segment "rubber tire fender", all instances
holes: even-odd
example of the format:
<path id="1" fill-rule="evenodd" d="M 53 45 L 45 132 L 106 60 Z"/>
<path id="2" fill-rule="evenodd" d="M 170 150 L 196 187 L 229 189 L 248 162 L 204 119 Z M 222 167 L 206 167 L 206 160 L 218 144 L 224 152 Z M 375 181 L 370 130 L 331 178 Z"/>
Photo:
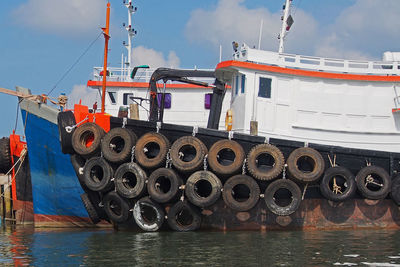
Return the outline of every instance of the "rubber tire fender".
<path id="1" fill-rule="evenodd" d="M 271 212 L 279 216 L 287 216 L 292 214 L 300 207 L 302 197 L 300 188 L 296 183 L 288 179 L 278 179 L 280 180 L 273 181 L 266 189 L 264 194 L 264 198 L 266 205 Z M 275 193 L 281 189 L 287 189 L 292 195 L 292 202 L 288 205 L 283 207 L 277 204 L 274 198 Z"/>
<path id="2" fill-rule="evenodd" d="M 287 166 L 290 177 L 300 182 L 305 183 L 312 183 L 317 181 L 321 177 L 324 172 L 325 168 L 325 164 L 324 160 L 322 156 L 319 152 L 312 148 L 308 147 L 302 147 L 298 148 L 291 152 L 287 160 Z M 310 172 L 306 172 L 301 170 L 298 165 L 299 161 L 304 157 L 311 160 L 313 163 L 313 170 Z"/>
<path id="3" fill-rule="evenodd" d="M 357 188 L 354 175 L 347 169 L 343 167 L 339 166 L 335 166 L 327 169 L 320 183 L 320 189 L 321 193 L 326 199 L 337 202 L 341 202 L 353 197 L 355 193 Z M 330 184 L 331 184 L 331 180 L 338 176 L 344 179 L 347 186 L 342 194 L 337 194 L 332 191 Z"/>
<path id="4" fill-rule="evenodd" d="M 157 168 L 161 166 L 165 163 L 167 154 L 169 150 L 170 144 L 169 140 L 163 135 L 159 133 L 149 132 L 140 137 L 136 144 L 135 153 L 135 157 L 137 162 L 143 167 L 149 169 L 153 169 Z M 159 148 L 159 150 L 156 149 L 156 155 L 149 156 L 146 151 L 149 144 L 156 144 Z M 153 151 L 149 151 L 152 153 Z"/>
<path id="5" fill-rule="evenodd" d="M 105 131 L 101 127 L 94 123 L 89 122 L 82 125 L 75 129 L 72 135 L 72 145 L 76 153 L 81 155 L 86 158 L 90 158 L 96 155 L 100 155 L 100 146 L 102 137 L 105 135 Z M 88 141 L 92 141 L 90 145 L 88 145 Z"/>
<path id="6" fill-rule="evenodd" d="M 146 197 L 139 199 L 135 204 L 133 210 L 133 216 L 136 223 L 142 230 L 149 232 L 155 232 L 159 230 L 163 224 L 165 220 L 165 214 L 164 210 L 159 204 L 152 200 L 148 197 Z M 144 211 L 143 213 L 142 207 L 145 206 L 150 208 L 154 211 L 156 215 L 154 219 L 154 220 L 151 221 L 147 219 L 143 216 Z"/>
<path id="7" fill-rule="evenodd" d="M 4 137 L 0 139 L 0 173 L 6 173 L 11 169 L 12 165 L 11 156 L 10 144 L 10 140 L 11 139 Z"/>
<path id="8" fill-rule="evenodd" d="M 129 199 L 140 197 L 145 191 L 146 187 L 147 174 L 145 172 L 138 164 L 131 162 L 133 163 L 126 163 L 119 166 L 115 173 L 115 180 L 114 180 L 116 191 L 122 196 Z M 134 178 L 135 182 L 134 184 L 131 183 L 132 179 L 130 178 Z"/>
<path id="9" fill-rule="evenodd" d="M 196 137 L 192 136 L 183 136 L 174 142 L 171 147 L 170 154 L 174 167 L 178 170 L 186 173 L 191 172 L 198 170 L 203 166 L 203 162 L 204 158 L 208 151 L 207 148 L 201 140 Z M 190 149 L 194 150 L 194 155 L 188 151 Z M 183 158 L 180 156 L 183 155 Z"/>
<path id="10" fill-rule="evenodd" d="M 74 154 L 70 155 L 70 160 L 74 169 L 76 175 L 84 191 L 88 190 L 87 186 L 86 186 L 84 177 L 83 173 L 84 167 L 87 161 L 87 160 L 80 155 L 78 154 Z"/>
<path id="11" fill-rule="evenodd" d="M 72 126 L 76 125 L 76 122 L 75 117 L 72 111 L 67 111 L 63 112 L 59 112 L 57 116 L 57 122 L 59 134 L 59 138 L 61 146 L 61 149 L 62 153 L 67 154 L 72 154 L 75 152 L 72 145 L 72 137 L 73 131 L 70 133 L 67 132 L 65 128 L 68 126 Z"/>
<path id="12" fill-rule="evenodd" d="M 208 158 L 208 163 L 213 171 L 220 175 L 227 176 L 231 175 L 238 172 L 241 170 L 245 157 L 245 153 L 241 145 L 237 141 L 223 139 L 218 141 L 212 145 L 209 151 Z M 232 163 L 228 165 L 221 164 L 218 160 L 222 157 L 218 154 L 224 150 L 232 151 L 234 155 L 234 159 Z"/>
<path id="13" fill-rule="evenodd" d="M 104 209 L 109 219 L 114 222 L 118 223 L 122 223 L 126 222 L 131 218 L 132 214 L 131 210 L 130 212 L 131 207 L 130 203 L 116 192 L 114 191 L 110 191 L 112 192 L 107 193 L 103 199 Z"/>
<path id="14" fill-rule="evenodd" d="M 110 130 L 103 138 L 101 142 L 101 150 L 103 154 L 104 158 L 113 163 L 122 163 L 127 161 L 131 156 L 132 151 L 132 147 L 136 144 L 137 138 L 136 134 L 132 131 L 130 129 L 117 127 Z"/>
<path id="15" fill-rule="evenodd" d="M 186 201 L 179 201 L 172 206 L 168 209 L 167 220 L 169 226 L 172 230 L 180 232 L 184 232 L 193 231 L 199 229 L 201 225 L 201 216 L 200 212 L 197 207 L 194 206 Z M 189 224 L 182 224 L 178 217 L 183 215 L 186 211 L 192 218 Z"/>
<path id="16" fill-rule="evenodd" d="M 227 206 L 234 210 L 239 211 L 246 211 L 252 209 L 257 203 L 259 199 L 260 195 L 260 189 L 256 181 L 252 177 L 245 175 L 235 175 L 227 180 L 224 185 L 222 195 L 224 201 Z M 234 188 L 239 185 L 245 185 L 249 190 L 249 198 L 244 201 L 239 201 L 234 198 L 233 193 Z"/>
<path id="17" fill-rule="evenodd" d="M 100 157 L 96 157 L 88 160 L 85 165 L 83 173 L 84 180 L 85 184 L 90 190 L 95 191 L 105 192 L 113 188 L 113 183 L 111 180 L 113 176 L 113 170 L 106 160 Z"/>
<path id="18" fill-rule="evenodd" d="M 185 194 L 189 201 L 193 204 L 197 206 L 202 208 L 210 206 L 216 202 L 220 198 L 222 186 L 220 179 L 216 175 L 209 171 L 197 171 L 190 176 L 187 181 L 185 187 Z M 211 191 L 209 195 L 205 197 L 201 196 L 197 193 L 197 184 L 202 181 L 208 182 L 211 187 Z"/>
<path id="19" fill-rule="evenodd" d="M 183 180 L 174 170 L 165 168 L 160 168 L 152 172 L 148 180 L 147 185 L 147 190 L 149 194 L 152 199 L 159 203 L 168 203 L 176 198 L 180 190 L 180 188 L 183 184 Z M 162 177 L 169 181 L 170 187 L 167 192 L 163 192 L 157 185 L 159 184 L 158 179 Z"/>
<path id="20" fill-rule="evenodd" d="M 399 174 L 392 179 L 392 183 L 390 195 L 393 201 L 399 206 L 400 206 L 400 176 Z"/>
<path id="21" fill-rule="evenodd" d="M 247 159 L 247 167 L 251 175 L 258 180 L 269 181 L 274 179 L 280 175 L 284 167 L 285 161 L 284 157 L 280 149 L 273 145 L 269 144 L 259 144 L 252 148 L 248 154 Z M 259 156 L 264 155 L 262 154 L 267 154 L 274 159 L 274 163 L 272 167 L 267 171 L 263 170 L 257 166 Z"/>
<path id="22" fill-rule="evenodd" d="M 357 187 L 359 191 L 365 198 L 375 200 L 383 199 L 390 193 L 391 187 L 391 180 L 389 175 L 386 170 L 378 166 L 366 166 L 359 171 L 356 176 L 356 181 Z M 366 185 L 366 179 L 371 175 L 375 175 L 381 177 L 383 186 L 379 190 L 375 191 L 369 189 Z"/>
<path id="23" fill-rule="evenodd" d="M 94 205 L 89 198 L 88 194 L 86 193 L 84 193 L 80 195 L 82 202 L 87 212 L 89 217 L 93 224 L 96 224 L 100 222 L 100 219 L 96 209 L 95 209 Z"/>

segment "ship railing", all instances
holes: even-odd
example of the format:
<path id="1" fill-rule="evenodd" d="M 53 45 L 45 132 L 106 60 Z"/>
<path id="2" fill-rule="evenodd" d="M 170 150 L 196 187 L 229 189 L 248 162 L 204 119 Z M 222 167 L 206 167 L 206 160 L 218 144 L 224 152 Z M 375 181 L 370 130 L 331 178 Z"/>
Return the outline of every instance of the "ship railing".
<path id="1" fill-rule="evenodd" d="M 351 60 L 328 58 L 290 54 L 285 53 L 281 54 L 275 52 L 253 49 L 246 47 L 234 54 L 235 59 L 239 60 L 255 62 L 263 64 L 275 65 L 285 67 L 298 68 L 300 69 L 333 72 L 342 73 L 367 74 L 374 75 L 400 75 L 400 67 L 399 62 L 395 61 L 394 62 L 388 61 L 373 61 Z"/>

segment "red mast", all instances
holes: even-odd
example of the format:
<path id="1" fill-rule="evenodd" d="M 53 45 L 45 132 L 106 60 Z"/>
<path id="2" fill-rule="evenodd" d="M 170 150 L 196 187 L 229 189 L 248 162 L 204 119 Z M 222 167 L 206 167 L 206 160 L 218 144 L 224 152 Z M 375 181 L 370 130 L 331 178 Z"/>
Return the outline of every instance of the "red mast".
<path id="1" fill-rule="evenodd" d="M 107 6 L 107 7 L 106 27 L 102 28 L 104 37 L 105 39 L 104 60 L 103 71 L 102 92 L 102 99 L 101 112 L 104 113 L 105 111 L 105 104 L 106 84 L 107 69 L 108 49 L 108 43 L 110 38 L 109 33 L 110 12 L 110 4 L 108 1 Z"/>

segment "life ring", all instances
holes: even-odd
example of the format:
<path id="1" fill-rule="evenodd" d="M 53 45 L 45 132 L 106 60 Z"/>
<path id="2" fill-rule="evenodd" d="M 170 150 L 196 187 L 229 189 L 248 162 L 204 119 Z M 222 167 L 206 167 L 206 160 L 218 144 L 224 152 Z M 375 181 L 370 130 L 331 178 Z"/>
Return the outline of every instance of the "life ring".
<path id="1" fill-rule="evenodd" d="M 118 195 L 116 191 L 111 191 L 105 195 L 104 200 L 103 198 L 104 209 L 106 213 L 110 220 L 117 223 L 122 223 L 126 222 L 131 218 L 132 214 L 130 211 L 131 206 L 129 202 L 125 199 Z"/>
<path id="2" fill-rule="evenodd" d="M 96 224 L 100 222 L 100 219 L 96 209 L 95 209 L 94 205 L 89 198 L 88 194 L 86 193 L 84 193 L 80 195 L 82 202 L 88 214 L 89 218 L 92 222 L 94 224 Z"/>
<path id="3" fill-rule="evenodd" d="M 285 161 L 284 157 L 281 151 L 276 146 L 269 144 L 259 144 L 251 149 L 247 157 L 247 167 L 251 175 L 258 180 L 262 180 L 269 181 L 274 179 L 280 175 L 284 167 Z"/>
<path id="4" fill-rule="evenodd" d="M 113 163 L 122 163 L 130 159 L 132 152 L 132 147 L 136 144 L 137 138 L 136 134 L 132 131 L 130 129 L 117 127 L 110 130 L 103 138 L 101 142 L 101 150 L 105 158 L 109 161 Z"/>
<path id="5" fill-rule="evenodd" d="M 140 197 L 144 192 L 146 188 L 146 184 L 147 176 L 144 170 L 137 164 L 132 162 L 133 163 L 127 163 L 120 165 L 116 171 L 114 176 L 115 178 L 114 182 L 116 190 L 120 195 L 124 197 L 129 199 L 136 198 Z"/>
<path id="6" fill-rule="evenodd" d="M 10 140 L 9 138 L 4 137 L 0 139 L 0 173 L 6 173 L 10 170 L 12 166 L 11 159 Z"/>
<path id="7" fill-rule="evenodd" d="M 178 170 L 186 173 L 191 172 L 198 170 L 202 167 L 204 158 L 208 151 L 207 148 L 201 140 L 195 137 L 191 136 L 183 136 L 174 142 L 171 147 L 170 154 L 174 167 Z"/>
<path id="8" fill-rule="evenodd" d="M 167 220 L 169 227 L 173 230 L 181 232 L 193 231 L 199 229 L 201 225 L 201 214 L 197 208 L 186 201 L 179 201 L 173 205 L 169 210 L 167 216 Z"/>
<path id="9" fill-rule="evenodd" d="M 301 147 L 303 148 L 298 148 L 291 152 L 287 160 L 287 166 L 290 177 L 295 179 L 300 182 L 307 183 L 312 183 L 317 181 L 321 177 L 324 172 L 325 168 L 325 163 L 323 158 L 319 152 L 312 148 L 308 147 Z"/>
<path id="10" fill-rule="evenodd" d="M 154 232 L 159 230 L 163 224 L 165 217 L 165 213 L 163 208 L 158 204 L 152 200 L 148 197 L 144 197 L 136 202 L 133 209 L 133 216 L 136 223 L 142 230 L 149 232 Z"/>
<path id="11" fill-rule="evenodd" d="M 85 165 L 83 173 L 83 177 L 85 184 L 90 190 L 95 191 L 105 192 L 113 188 L 113 182 L 111 181 L 113 174 L 113 170 L 104 158 L 99 157 L 95 157 L 88 160 Z"/>
<path id="12" fill-rule="evenodd" d="M 266 205 L 271 212 L 279 216 L 287 216 L 293 214 L 299 207 L 301 203 L 301 193 L 300 189 L 297 184 L 292 181 L 288 179 L 279 179 L 269 184 L 264 193 L 264 198 Z"/>
<path id="13" fill-rule="evenodd" d="M 400 206 L 400 175 L 398 175 L 393 178 L 392 183 L 390 195 L 393 201 L 399 206 Z"/>
<path id="14" fill-rule="evenodd" d="M 183 180 L 179 176 L 174 170 L 165 168 L 160 168 L 152 172 L 148 180 L 147 185 L 147 190 L 149 194 L 152 199 L 159 203 L 167 203 L 175 199 L 178 195 L 180 188 L 183 184 Z"/>
<path id="15" fill-rule="evenodd" d="M 259 199 L 260 193 L 260 189 L 258 185 L 255 180 L 251 177 L 246 175 L 235 175 L 227 180 L 224 185 L 222 194 L 225 204 L 234 210 L 241 211 L 246 211 L 252 209 L 257 203 Z"/>
<path id="16" fill-rule="evenodd" d="M 73 126 L 77 124 L 76 123 L 75 117 L 72 111 L 66 111 L 64 112 L 59 112 L 57 116 L 57 123 L 59 132 L 59 136 L 61 147 L 62 153 L 67 154 L 73 154 L 74 150 L 72 144 L 72 133 L 74 132 L 67 132 L 65 128 L 65 127 L 69 126 Z"/>
<path id="17" fill-rule="evenodd" d="M 100 146 L 102 137 L 105 135 L 105 131 L 101 127 L 94 123 L 85 123 L 74 130 L 72 136 L 72 145 L 75 152 L 85 157 L 86 158 L 90 158 L 100 154 Z"/>
<path id="18" fill-rule="evenodd" d="M 245 157 L 245 153 L 241 145 L 237 141 L 223 139 L 218 141 L 212 145 L 209 151 L 208 158 L 208 163 L 212 170 L 214 170 L 217 174 L 225 176 L 229 176 L 235 174 L 241 170 Z"/>
<path id="19" fill-rule="evenodd" d="M 170 145 L 168 140 L 163 134 L 153 132 L 149 132 L 140 137 L 136 144 L 135 153 L 135 157 L 137 162 L 143 167 L 149 169 L 154 169 L 159 167 L 165 163 L 166 158 Z"/>
<path id="20" fill-rule="evenodd" d="M 375 200 L 383 199 L 389 194 L 391 187 L 391 182 L 390 177 L 386 170 L 380 167 L 376 166 L 366 166 L 360 170 L 357 174 L 355 179 L 356 181 L 357 187 L 359 191 L 365 198 Z"/>
<path id="21" fill-rule="evenodd" d="M 355 177 L 349 170 L 343 167 L 339 166 L 335 166 L 328 169 L 325 173 L 320 183 L 320 189 L 321 193 L 326 199 L 337 202 L 341 202 L 349 199 L 354 196 L 356 189 Z"/>
<path id="22" fill-rule="evenodd" d="M 220 180 L 216 175 L 211 172 L 207 171 L 199 171 L 192 174 L 188 179 L 185 186 L 185 194 L 189 201 L 193 204 L 202 208 L 210 206 L 216 202 L 219 198 L 221 194 L 222 184 Z"/>

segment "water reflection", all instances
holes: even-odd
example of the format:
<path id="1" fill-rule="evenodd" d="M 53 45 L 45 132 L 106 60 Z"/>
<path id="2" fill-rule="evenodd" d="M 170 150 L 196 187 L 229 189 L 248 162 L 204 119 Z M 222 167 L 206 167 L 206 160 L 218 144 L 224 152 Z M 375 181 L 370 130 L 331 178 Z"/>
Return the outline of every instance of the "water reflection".
<path id="1" fill-rule="evenodd" d="M 161 266 L 190 266 L 194 265 L 207 266 L 329 266 L 344 264 L 366 265 L 364 263 L 380 263 L 396 265 L 400 266 L 400 231 L 324 231 L 304 232 L 300 231 L 282 232 L 203 232 L 181 233 L 172 232 L 146 233 L 103 231 L 51 230 L 35 230 L 31 228 L 5 228 L 0 233 L 0 266 Z"/>

